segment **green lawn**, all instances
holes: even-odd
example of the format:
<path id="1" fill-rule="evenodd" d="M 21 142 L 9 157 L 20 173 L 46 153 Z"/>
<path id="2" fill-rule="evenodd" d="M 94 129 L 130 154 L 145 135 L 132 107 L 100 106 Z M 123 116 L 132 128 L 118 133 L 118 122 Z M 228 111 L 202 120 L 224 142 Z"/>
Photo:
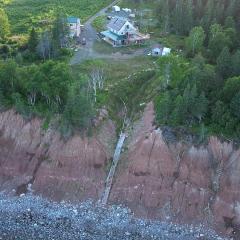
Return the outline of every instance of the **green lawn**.
<path id="1" fill-rule="evenodd" d="M 9 4 L 3 5 L 9 17 L 12 28 L 12 33 L 26 33 L 33 25 L 37 27 L 41 27 L 41 25 L 48 24 L 52 19 L 55 13 L 60 11 L 68 15 L 76 16 L 81 18 L 82 22 L 86 21 L 89 17 L 96 13 L 96 12 L 110 3 L 111 3 L 111 0 L 57 0 L 11 0 Z"/>

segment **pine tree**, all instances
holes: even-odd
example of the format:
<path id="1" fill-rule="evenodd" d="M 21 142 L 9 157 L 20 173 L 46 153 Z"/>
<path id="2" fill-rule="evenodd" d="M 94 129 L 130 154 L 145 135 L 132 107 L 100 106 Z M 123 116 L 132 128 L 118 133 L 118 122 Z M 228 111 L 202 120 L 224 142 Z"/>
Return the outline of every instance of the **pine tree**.
<path id="1" fill-rule="evenodd" d="M 231 74 L 232 67 L 231 60 L 231 55 L 228 47 L 224 47 L 222 51 L 217 59 L 217 70 L 218 72 L 223 78 L 224 79 L 228 78 Z"/>
<path id="2" fill-rule="evenodd" d="M 202 49 L 205 38 L 206 37 L 204 31 L 202 27 L 194 27 L 191 31 L 189 36 L 186 41 L 187 45 L 186 47 L 188 51 L 192 53 L 194 55 Z"/>
<path id="3" fill-rule="evenodd" d="M 237 117 L 240 122 L 240 92 L 238 92 L 233 98 L 231 102 L 231 105 L 230 106 L 232 114 Z"/>
<path id="4" fill-rule="evenodd" d="M 30 52 L 35 53 L 37 48 L 38 42 L 38 35 L 33 27 L 32 30 L 31 30 L 28 42 L 28 48 Z"/>
<path id="5" fill-rule="evenodd" d="M 185 1 L 183 14 L 184 18 L 184 34 L 188 34 L 192 28 L 193 26 L 193 2 L 192 0 L 189 0 Z"/>
<path id="6" fill-rule="evenodd" d="M 236 76 L 240 76 L 240 50 L 237 50 L 235 54 L 233 55 L 232 59 L 232 63 L 233 75 Z"/>

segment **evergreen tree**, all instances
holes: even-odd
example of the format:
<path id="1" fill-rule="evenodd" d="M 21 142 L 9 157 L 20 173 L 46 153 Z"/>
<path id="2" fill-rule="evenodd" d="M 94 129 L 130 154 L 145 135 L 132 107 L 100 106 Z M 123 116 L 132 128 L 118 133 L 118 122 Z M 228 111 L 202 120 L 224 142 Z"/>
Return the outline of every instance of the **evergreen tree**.
<path id="1" fill-rule="evenodd" d="M 240 122 L 240 90 L 233 98 L 231 102 L 231 105 L 230 106 L 232 114 L 237 117 Z"/>
<path id="2" fill-rule="evenodd" d="M 222 26 L 218 24 L 213 24 L 210 28 L 210 34 L 209 45 L 208 45 L 211 55 L 212 62 L 213 61 L 215 61 L 223 49 L 224 47 L 228 47 L 230 44 L 231 43 L 229 38 L 227 36 L 223 30 Z"/>
<path id="3" fill-rule="evenodd" d="M 184 19 L 184 32 L 182 33 L 187 34 L 188 34 L 192 28 L 193 26 L 193 0 L 187 0 L 186 2 L 185 0 L 184 7 L 183 15 Z"/>
<path id="4" fill-rule="evenodd" d="M 38 41 L 38 35 L 33 27 L 32 30 L 31 30 L 28 42 L 28 48 L 31 53 L 35 53 L 37 49 Z"/>
<path id="5" fill-rule="evenodd" d="M 240 50 L 237 50 L 235 54 L 233 55 L 232 60 L 232 64 L 233 76 L 240 76 Z"/>
<path id="6" fill-rule="evenodd" d="M 186 43 L 187 43 L 186 49 L 187 47 L 188 52 L 192 53 L 194 55 L 202 49 L 204 42 L 206 36 L 205 35 L 204 31 L 202 27 L 195 27 L 191 30 L 190 34 L 189 38 L 188 36 Z"/>
<path id="7" fill-rule="evenodd" d="M 9 25 L 8 17 L 4 10 L 0 8 L 0 38 L 5 39 L 10 33 L 10 23 Z"/>
<path id="8" fill-rule="evenodd" d="M 225 79 L 229 77 L 231 74 L 232 68 L 231 59 L 231 55 L 228 47 L 224 47 L 219 56 L 217 59 L 217 70 L 220 75 Z"/>

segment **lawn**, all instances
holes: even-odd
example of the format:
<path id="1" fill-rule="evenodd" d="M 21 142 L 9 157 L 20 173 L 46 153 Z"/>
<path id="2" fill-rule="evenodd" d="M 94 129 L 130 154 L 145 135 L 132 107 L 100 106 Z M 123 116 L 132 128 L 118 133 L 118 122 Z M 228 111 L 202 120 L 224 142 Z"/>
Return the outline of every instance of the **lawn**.
<path id="1" fill-rule="evenodd" d="M 82 22 L 86 21 L 88 18 L 110 3 L 111 3 L 111 0 L 57 0 L 13 0 L 7 3 L 2 4 L 8 15 L 12 28 L 12 33 L 25 33 L 33 26 L 39 27 L 52 21 L 53 17 L 56 12 L 62 12 L 68 15 L 79 17 L 81 18 Z"/>
<path id="2" fill-rule="evenodd" d="M 109 44 L 105 42 L 102 40 L 103 41 L 98 41 L 94 43 L 93 48 L 95 52 L 102 54 L 111 54 L 115 53 L 128 54 L 134 54 L 135 51 L 142 48 L 146 48 L 150 45 L 148 43 L 141 45 L 124 46 L 122 47 L 113 47 Z"/>

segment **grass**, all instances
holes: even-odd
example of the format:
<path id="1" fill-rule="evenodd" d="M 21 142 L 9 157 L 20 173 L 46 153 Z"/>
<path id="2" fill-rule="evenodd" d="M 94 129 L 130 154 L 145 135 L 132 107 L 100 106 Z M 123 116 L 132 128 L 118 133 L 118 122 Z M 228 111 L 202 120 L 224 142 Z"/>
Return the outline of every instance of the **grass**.
<path id="1" fill-rule="evenodd" d="M 95 19 L 94 20 L 92 24 L 92 26 L 97 30 L 95 31 L 100 32 L 104 30 L 105 29 L 106 21 L 106 17 L 104 14 L 103 16 L 99 16 Z"/>
<path id="2" fill-rule="evenodd" d="M 146 93 L 145 89 L 148 89 L 148 85 L 151 81 L 151 77 L 141 80 L 141 77 L 145 74 L 134 75 L 146 69 L 153 68 L 155 67 L 152 58 L 146 57 L 136 57 L 136 58 L 125 60 L 89 60 L 79 65 L 72 66 L 72 70 L 75 75 L 80 73 L 88 75 L 95 61 L 103 67 L 105 74 L 105 89 L 98 92 L 97 103 L 98 108 L 104 106 L 108 109 L 110 118 L 115 122 L 118 130 L 122 127 L 122 117 L 120 113 L 123 108 L 123 104 L 120 98 L 124 98 L 125 102 L 129 107 L 129 115 L 135 114 L 139 109 L 139 104 L 143 102 L 149 95 L 144 93 Z M 127 95 L 124 93 L 128 93 Z"/>
<path id="3" fill-rule="evenodd" d="M 143 45 L 136 45 L 120 47 L 113 47 L 109 44 L 103 41 L 98 41 L 94 43 L 93 48 L 95 51 L 101 54 L 112 54 L 116 53 L 127 54 L 133 54 L 138 49 L 142 48 L 146 48 L 148 45 L 147 43 Z"/>
<path id="4" fill-rule="evenodd" d="M 110 3 L 111 3 L 111 0 L 57 0 L 13 0 L 7 4 L 2 4 L 8 15 L 12 28 L 12 33 L 26 33 L 32 26 L 41 27 L 48 23 L 52 20 L 54 15 L 58 12 L 62 12 L 68 15 L 76 16 L 81 18 L 82 22 L 86 21 L 88 18 Z"/>

